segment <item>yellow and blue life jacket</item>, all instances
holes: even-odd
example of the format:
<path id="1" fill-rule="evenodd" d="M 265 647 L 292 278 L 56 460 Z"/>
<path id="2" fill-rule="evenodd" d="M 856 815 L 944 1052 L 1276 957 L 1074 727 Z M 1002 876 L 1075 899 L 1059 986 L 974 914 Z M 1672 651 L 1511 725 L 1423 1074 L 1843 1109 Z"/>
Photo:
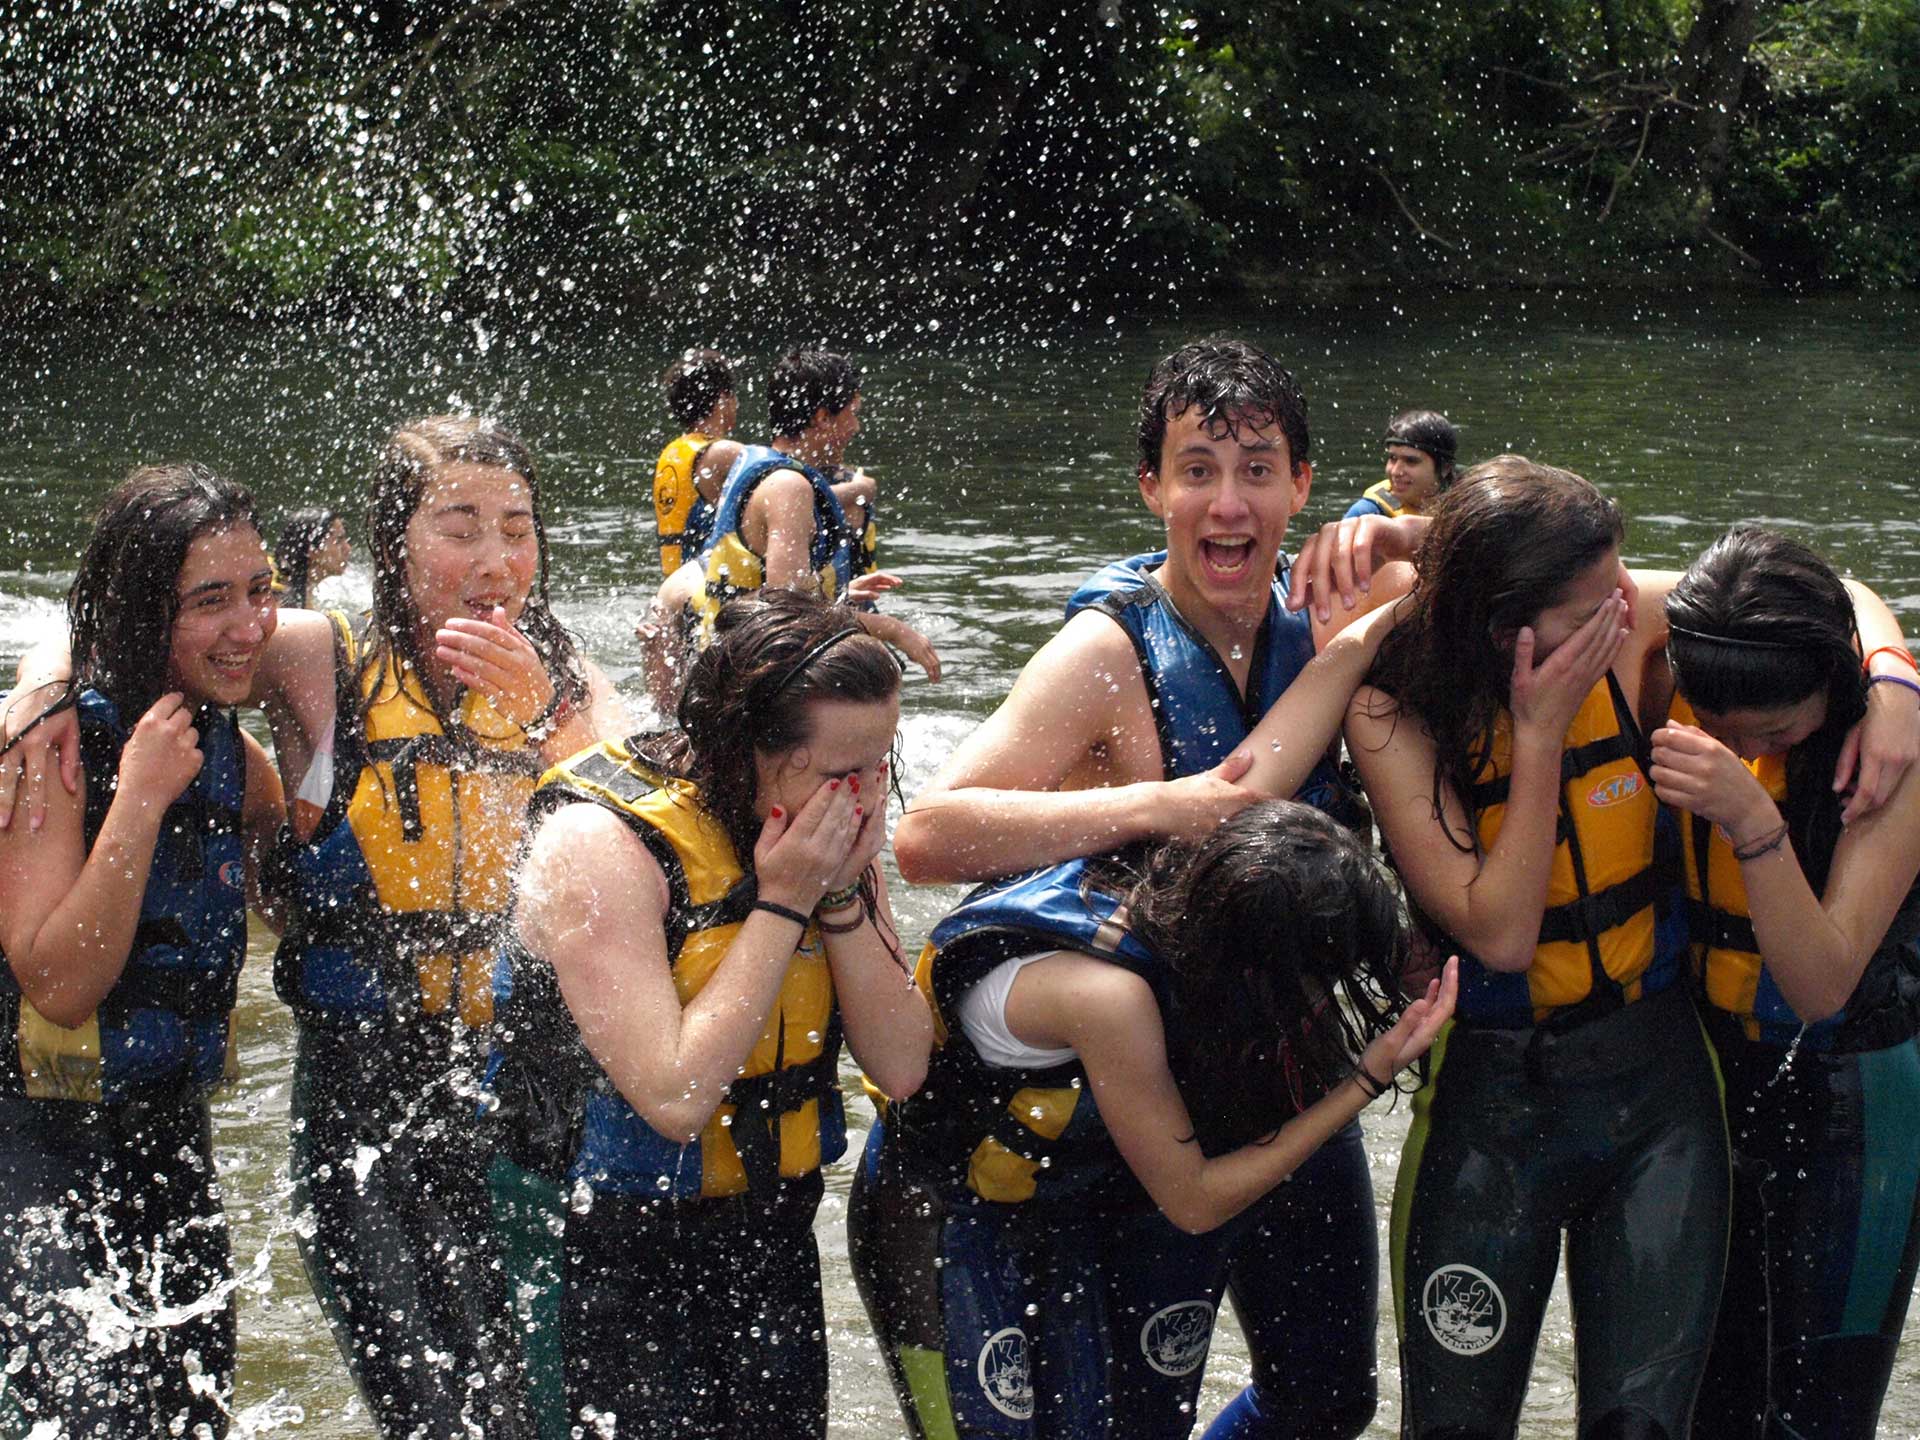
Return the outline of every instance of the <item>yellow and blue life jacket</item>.
<path id="1" fill-rule="evenodd" d="M 714 440 L 698 432 L 688 432 L 670 442 L 662 451 L 656 466 L 652 494 L 659 548 L 664 574 L 671 577 L 687 559 L 697 555 L 703 550 L 711 533 L 716 507 L 699 492 L 696 477 L 699 462 Z"/>
<path id="2" fill-rule="evenodd" d="M 313 836 L 303 844 L 283 830 L 270 867 L 270 887 L 288 903 L 291 920 L 275 959 L 275 988 L 302 1019 L 353 1019 L 384 1014 L 443 1016 L 474 1029 L 490 1022 L 495 932 L 509 900 L 511 873 L 540 762 L 524 732 L 475 691 L 463 696 L 454 734 L 447 734 L 413 674 L 388 666 L 360 676 L 355 643 L 344 616 L 331 612 L 336 642 L 336 738 L 333 791 Z"/>
<path id="3" fill-rule="evenodd" d="M 813 488 L 814 509 L 809 563 L 825 599 L 834 600 L 858 572 L 859 537 L 854 534 L 824 474 L 781 452 L 765 446 L 746 447 L 730 471 L 719 499 L 708 544 L 699 557 L 706 575 L 706 586 L 691 602 L 699 619 L 703 637 L 710 636 L 713 618 L 727 601 L 765 585 L 765 558 L 748 546 L 741 531 L 746 505 L 761 482 L 776 470 L 790 470 L 803 474 Z"/>
<path id="4" fill-rule="evenodd" d="M 1099 610 L 1120 625 L 1135 647 L 1155 721 L 1167 780 L 1201 773 L 1223 761 L 1249 734 L 1315 655 L 1308 614 L 1286 611 L 1284 566 L 1273 582 L 1266 616 L 1258 632 L 1245 695 L 1241 694 L 1227 665 L 1198 630 L 1179 613 L 1166 589 L 1149 573 L 1166 562 L 1165 551 L 1128 558 L 1106 566 L 1079 587 L 1066 606 L 1068 618 L 1085 609 Z M 1365 824 L 1357 796 L 1329 757 L 1319 761 L 1295 797 L 1364 832 Z"/>
<path id="5" fill-rule="evenodd" d="M 1881 1049 L 1902 1042 L 1920 1031 L 1920 882 L 1910 890 L 1842 1012 L 1804 1027 L 1761 958 L 1750 915 L 1743 870 L 1725 833 L 1702 817 L 1687 815 L 1683 827 L 1689 930 L 1692 938 L 1695 973 L 1709 1004 L 1737 1020 L 1748 1039 L 1786 1046 L 1797 1042 L 1814 1049 L 1847 1052 Z M 1785 812 L 1787 793 L 1786 755 L 1768 755 L 1747 763 L 1750 771 Z M 1821 833 L 1836 837 L 1843 798 L 1824 788 L 1817 803 L 1831 811 Z M 1823 883 L 1830 852 L 1811 866 L 1800 837 L 1794 836 L 1795 854 L 1811 881 Z M 1669 713 L 1680 724 L 1697 725 L 1695 714 L 1683 697 L 1675 696 Z"/>
<path id="6" fill-rule="evenodd" d="M 241 821 L 246 789 L 246 756 L 233 711 L 203 713 L 198 722 L 203 767 L 161 820 L 127 965 L 92 1017 L 71 1029 L 43 1018 L 21 992 L 10 968 L 0 968 L 0 1033 L 8 1053 L 0 1064 L 0 1095 L 112 1104 L 131 1099 L 168 1100 L 206 1095 L 223 1078 L 230 1050 L 231 1016 L 246 945 L 245 855 Z M 131 731 L 110 699 L 90 689 L 77 700 L 86 788 L 84 835 L 89 852 L 99 835 L 116 790 L 120 757 Z"/>
<path id="7" fill-rule="evenodd" d="M 1342 518 L 1355 518 L 1375 514 L 1390 518 L 1397 518 L 1408 512 L 1394 494 L 1390 480 L 1384 479 L 1368 487 L 1361 498 L 1352 503 Z"/>
<path id="8" fill-rule="evenodd" d="M 1484 965 L 1449 937 L 1439 937 L 1463 959 L 1458 1014 L 1465 1024 L 1496 1027 L 1570 1026 L 1665 989 L 1678 977 L 1686 942 L 1683 908 L 1678 903 L 1671 821 L 1661 810 L 1645 772 L 1646 744 L 1612 672 L 1589 692 L 1567 733 L 1562 751 L 1559 820 L 1535 959 L 1525 972 L 1499 972 Z M 1503 823 L 1511 772 L 1511 715 L 1500 713 L 1489 755 L 1465 799 L 1482 854 L 1492 849 Z"/>
<path id="9" fill-rule="evenodd" d="M 840 1030 L 831 977 L 818 927 L 810 922 L 789 964 L 773 1012 L 722 1103 L 691 1144 L 661 1136 L 628 1103 L 590 1057 L 561 997 L 550 963 L 528 952 L 508 925 L 503 935 L 494 978 L 497 1018 L 486 1088 L 495 1099 L 509 1157 L 530 1170 L 617 1193 L 688 1199 L 764 1192 L 781 1181 L 810 1174 L 846 1150 L 844 1109 L 837 1076 Z M 706 814 L 691 783 L 652 771 L 625 742 L 602 742 L 555 767 L 544 776 L 531 808 L 532 825 L 562 806 L 583 801 L 601 805 L 623 819 L 667 876 L 670 901 L 666 932 L 674 985 L 683 1005 L 700 992 L 718 968 L 757 898 L 756 879 L 743 870 L 723 829 Z"/>
<path id="10" fill-rule="evenodd" d="M 1161 994 L 1166 974 L 1158 958 L 1125 925 L 1118 898 L 1087 882 L 1088 859 L 1082 858 L 979 887 L 937 925 L 918 962 L 916 978 L 934 1013 L 935 1043 L 925 1081 L 913 1097 L 885 1106 L 889 1140 L 911 1172 L 937 1186 L 1003 1205 L 1070 1198 L 1078 1209 L 1094 1204 L 1104 1211 L 1152 1207 L 1111 1140 L 1079 1060 L 1032 1068 L 988 1066 L 958 1029 L 957 1009 L 969 990 L 1004 961 L 1053 950 L 1076 950 L 1140 974 Z"/>

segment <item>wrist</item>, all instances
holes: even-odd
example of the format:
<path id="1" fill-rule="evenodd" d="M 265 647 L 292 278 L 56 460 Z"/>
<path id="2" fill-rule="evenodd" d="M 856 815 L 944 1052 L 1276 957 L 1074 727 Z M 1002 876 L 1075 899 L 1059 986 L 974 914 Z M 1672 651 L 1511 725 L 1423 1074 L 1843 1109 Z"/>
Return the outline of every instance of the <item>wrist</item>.
<path id="1" fill-rule="evenodd" d="M 1723 827 L 1736 850 L 1744 849 L 1772 834 L 1783 822 L 1777 807 L 1771 798 L 1763 795 L 1761 802 L 1748 807 L 1743 813 L 1726 821 Z"/>

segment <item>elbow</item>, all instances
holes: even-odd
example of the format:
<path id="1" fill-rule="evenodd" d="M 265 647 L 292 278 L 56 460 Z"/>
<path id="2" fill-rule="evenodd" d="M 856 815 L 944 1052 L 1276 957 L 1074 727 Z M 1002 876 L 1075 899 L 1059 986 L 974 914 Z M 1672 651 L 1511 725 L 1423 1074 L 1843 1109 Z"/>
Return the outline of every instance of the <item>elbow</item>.
<path id="1" fill-rule="evenodd" d="M 1171 1205 L 1163 1203 L 1160 1207 L 1165 1218 L 1184 1234 L 1195 1236 L 1204 1235 L 1216 1229 L 1232 1216 L 1219 1213 L 1210 1207 L 1190 1202 L 1177 1202 Z"/>
<path id="2" fill-rule="evenodd" d="M 98 1001 L 88 1003 L 84 998 L 68 992 L 56 992 L 40 998 L 23 989 L 23 997 L 43 1019 L 63 1029 L 77 1030 L 94 1018 L 98 1010 Z"/>
<path id="3" fill-rule="evenodd" d="M 714 1115 L 725 1095 L 717 1095 L 710 1101 L 699 1099 L 696 1092 L 687 1092 L 668 1097 L 630 1095 L 622 1094 L 651 1129 L 670 1142 L 683 1145 L 695 1142 Z"/>
<path id="4" fill-rule="evenodd" d="M 944 874 L 938 863 L 938 852 L 930 832 L 932 827 L 913 811 L 907 811 L 897 825 L 893 839 L 893 849 L 897 867 L 902 878 L 910 884 L 948 883 L 961 877 Z"/>
<path id="5" fill-rule="evenodd" d="M 925 1080 L 928 1068 L 928 1054 L 923 1050 L 916 1056 L 890 1062 L 884 1066 L 866 1071 L 867 1078 L 892 1102 L 905 1100 L 917 1092 Z"/>

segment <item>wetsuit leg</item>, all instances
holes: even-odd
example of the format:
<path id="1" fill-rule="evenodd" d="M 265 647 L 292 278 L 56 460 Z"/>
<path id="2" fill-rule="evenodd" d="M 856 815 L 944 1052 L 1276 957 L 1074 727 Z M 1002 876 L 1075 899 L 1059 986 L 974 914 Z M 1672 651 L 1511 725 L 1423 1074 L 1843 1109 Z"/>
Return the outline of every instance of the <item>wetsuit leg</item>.
<path id="1" fill-rule="evenodd" d="M 1111 1440 L 1183 1440 L 1192 1433 L 1202 1377 L 1230 1261 L 1252 1221 L 1243 1219 L 1204 1235 L 1191 1235 L 1177 1229 L 1157 1209 L 1109 1222 L 1090 1222 L 1080 1248 L 1095 1258 L 1105 1281 L 1104 1322 L 1110 1334 Z"/>
<path id="2" fill-rule="evenodd" d="M 1252 1208 L 1234 1251 L 1228 1291 L 1252 1353 L 1253 1383 L 1209 1426 L 1205 1440 L 1351 1440 L 1371 1424 L 1377 1405 L 1378 1246 L 1372 1185 L 1358 1121 L 1339 1132 L 1289 1179 Z"/>
<path id="3" fill-rule="evenodd" d="M 0 1214 L 7 1215 L 10 1233 L 0 1283 L 0 1339 L 9 1358 L 0 1412 L 35 1428 L 50 1421 L 65 1440 L 122 1440 L 129 1435 L 227 1434 L 235 1351 L 229 1237 L 214 1178 L 207 1110 L 201 1102 L 96 1106 L 54 1101 L 0 1100 Z M 157 1325 L 156 1302 L 179 1318 Z"/>
<path id="4" fill-rule="evenodd" d="M 560 1300 L 564 1253 L 561 1240 L 566 1212 L 562 1193 L 555 1183 L 496 1154 L 489 1171 L 494 1230 L 508 1301 L 517 1333 L 527 1405 L 539 1440 L 571 1440 L 565 1395 L 560 1328 Z"/>
<path id="5" fill-rule="evenodd" d="M 1676 1440 L 1685 1435 L 1711 1339 L 1725 1265 L 1729 1180 L 1726 1130 L 1711 1058 L 1702 1039 L 1696 1048 L 1663 1050 L 1658 1103 L 1618 1104 L 1608 1122 L 1618 1158 L 1601 1191 L 1587 1200 L 1568 1227 L 1567 1268 L 1575 1334 L 1581 1440 Z"/>
<path id="6" fill-rule="evenodd" d="M 875 1124 L 855 1176 L 849 1212 L 849 1251 L 853 1272 L 904 1414 L 916 1440 L 1035 1440 L 1044 1433 L 1037 1416 L 1036 1349 L 1040 1340 L 1039 1289 L 1012 1234 L 1016 1207 L 988 1204 L 963 1194 L 949 1202 L 941 1193 L 906 1176 L 888 1155 L 885 1124 Z"/>
<path id="7" fill-rule="evenodd" d="M 1920 1112 L 1920 1052 L 1913 1041 L 1881 1051 L 1838 1055 L 1801 1051 L 1784 1073 L 1781 1047 L 1721 1038 L 1730 1114 L 1760 1223 L 1739 1262 L 1764 1276 L 1766 1329 L 1757 1337 L 1764 1362 L 1735 1366 L 1726 1346 L 1716 1346 L 1713 1382 L 1722 1391 L 1734 1388 L 1730 1374 L 1747 1380 L 1739 1413 L 1764 1409 L 1764 1424 L 1725 1428 L 1704 1404 L 1694 1427 L 1695 1436 L 1756 1435 L 1811 1440 L 1865 1440 L 1875 1434 L 1920 1260 L 1920 1146 L 1915 1143 L 1912 1118 Z"/>
<path id="8" fill-rule="evenodd" d="M 527 1425 L 517 1366 L 511 1355 L 508 1304 L 493 1252 L 486 1171 L 471 1100 L 461 1101 L 446 1064 L 429 1069 L 376 1022 L 363 1030 L 304 1023 L 300 1026 L 292 1103 L 292 1171 L 303 1261 L 344 1359 L 383 1435 L 465 1437 L 469 1421 L 493 1436 L 519 1436 Z"/>
<path id="9" fill-rule="evenodd" d="M 822 1190 L 818 1173 L 762 1196 L 676 1201 L 596 1192 L 585 1207 L 573 1203 L 565 1220 L 562 1337 L 569 1417 L 592 1435 L 594 1421 L 611 1414 L 620 1440 L 681 1440 L 722 1435 L 738 1440 L 818 1440 L 826 1434 L 827 1356 L 818 1253 L 811 1226 Z"/>
<path id="10" fill-rule="evenodd" d="M 1519 1069 L 1480 1051 L 1480 1037 L 1456 1025 L 1435 1045 L 1429 1084 L 1413 1099 L 1414 1118 L 1400 1163 L 1394 1199 L 1392 1269 L 1402 1367 L 1402 1435 L 1411 1440 L 1473 1440 L 1514 1435 L 1558 1258 L 1561 1232 L 1532 1167 L 1541 1145 L 1541 1117 L 1516 1085 Z"/>

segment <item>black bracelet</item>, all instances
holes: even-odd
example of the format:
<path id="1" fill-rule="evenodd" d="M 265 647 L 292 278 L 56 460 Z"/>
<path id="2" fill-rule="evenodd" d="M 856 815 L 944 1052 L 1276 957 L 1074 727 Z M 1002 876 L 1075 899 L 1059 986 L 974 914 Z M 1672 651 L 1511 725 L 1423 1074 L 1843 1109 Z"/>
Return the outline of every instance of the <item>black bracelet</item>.
<path id="1" fill-rule="evenodd" d="M 1735 847 L 1732 852 L 1736 860 L 1743 862 L 1759 858 L 1779 848 L 1788 835 L 1789 829 L 1788 822 L 1783 821 L 1777 829 L 1762 839 L 1751 843 L 1745 847 Z"/>
<path id="2" fill-rule="evenodd" d="M 809 917 L 793 909 L 777 903 L 763 899 L 757 899 L 752 908 L 759 911 L 764 911 L 799 924 L 804 931 L 811 923 Z"/>
<path id="3" fill-rule="evenodd" d="M 1366 1070 L 1363 1062 L 1357 1062 L 1354 1067 L 1351 1078 L 1356 1085 L 1370 1101 L 1380 1098 L 1391 1085 L 1391 1081 L 1383 1083 Z"/>

